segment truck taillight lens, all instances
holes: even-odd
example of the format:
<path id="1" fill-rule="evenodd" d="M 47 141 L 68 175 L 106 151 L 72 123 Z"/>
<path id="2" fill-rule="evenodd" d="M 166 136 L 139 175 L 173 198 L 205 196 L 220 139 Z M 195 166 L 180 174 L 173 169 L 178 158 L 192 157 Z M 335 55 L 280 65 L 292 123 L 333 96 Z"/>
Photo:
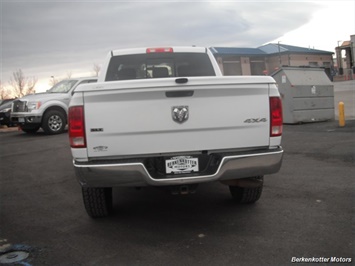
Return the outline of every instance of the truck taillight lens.
<path id="1" fill-rule="evenodd" d="M 283 126 L 282 107 L 282 103 L 280 97 L 270 97 L 270 136 L 272 137 L 281 136 L 282 134 Z"/>
<path id="2" fill-rule="evenodd" d="M 173 52 L 173 48 L 169 47 L 161 47 L 157 48 L 148 48 L 146 49 L 146 53 L 169 53 Z"/>
<path id="3" fill-rule="evenodd" d="M 70 144 L 72 148 L 86 148 L 85 128 L 84 119 L 84 110 L 83 106 L 74 106 L 69 108 L 68 123 L 69 134 Z"/>

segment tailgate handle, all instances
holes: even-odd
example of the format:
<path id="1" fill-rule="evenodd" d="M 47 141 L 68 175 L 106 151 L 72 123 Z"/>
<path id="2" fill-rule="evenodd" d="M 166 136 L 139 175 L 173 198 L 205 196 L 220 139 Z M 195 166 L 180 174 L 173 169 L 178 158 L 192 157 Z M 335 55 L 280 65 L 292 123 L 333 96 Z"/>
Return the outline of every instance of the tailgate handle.
<path id="1" fill-rule="evenodd" d="M 193 96 L 194 92 L 195 91 L 190 90 L 184 91 L 166 91 L 165 93 L 167 98 L 168 97 L 189 97 Z"/>

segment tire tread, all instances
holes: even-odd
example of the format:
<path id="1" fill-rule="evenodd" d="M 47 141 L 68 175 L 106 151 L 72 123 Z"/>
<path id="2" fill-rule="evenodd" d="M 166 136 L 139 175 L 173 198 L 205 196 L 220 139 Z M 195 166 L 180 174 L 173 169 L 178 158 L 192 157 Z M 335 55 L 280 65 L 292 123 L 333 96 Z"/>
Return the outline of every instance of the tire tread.
<path id="1" fill-rule="evenodd" d="M 260 186 L 254 188 L 250 188 L 235 186 L 229 186 L 230 191 L 233 198 L 237 202 L 245 204 L 254 203 L 260 199 L 262 193 L 263 187 L 263 181 Z M 253 177 L 254 179 L 258 179 L 263 180 L 262 176 L 258 177 Z"/>
<path id="2" fill-rule="evenodd" d="M 85 207 L 86 210 L 89 216 L 94 218 L 103 217 L 109 216 L 112 210 L 112 188 L 84 188 L 83 186 L 82 191 L 83 199 Z"/>

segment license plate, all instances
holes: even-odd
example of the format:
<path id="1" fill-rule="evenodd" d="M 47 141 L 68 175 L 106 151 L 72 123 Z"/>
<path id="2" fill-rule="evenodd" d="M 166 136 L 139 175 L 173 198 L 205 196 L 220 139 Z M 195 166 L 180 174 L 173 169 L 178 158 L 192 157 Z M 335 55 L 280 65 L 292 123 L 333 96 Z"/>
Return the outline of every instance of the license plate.
<path id="1" fill-rule="evenodd" d="M 173 173 L 176 174 L 181 174 L 185 173 L 198 172 L 199 170 L 199 165 L 198 158 L 195 158 L 191 156 L 176 156 L 178 157 L 173 157 L 169 159 L 166 159 L 165 163 L 166 169 L 166 173 L 169 174 Z"/>
<path id="2" fill-rule="evenodd" d="M 25 119 L 23 118 L 18 118 L 18 122 L 23 123 L 25 122 Z"/>

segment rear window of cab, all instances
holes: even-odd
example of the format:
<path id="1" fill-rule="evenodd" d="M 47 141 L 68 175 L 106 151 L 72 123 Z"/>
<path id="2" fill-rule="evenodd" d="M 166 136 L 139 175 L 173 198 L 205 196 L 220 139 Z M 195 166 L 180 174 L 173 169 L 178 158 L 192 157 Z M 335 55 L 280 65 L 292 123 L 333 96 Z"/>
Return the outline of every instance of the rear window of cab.
<path id="1" fill-rule="evenodd" d="M 105 81 L 127 80 L 136 79 L 164 78 L 171 77 L 185 77 L 208 76 L 216 76 L 210 60 L 206 53 L 148 53 L 146 54 L 139 54 L 129 55 L 113 56 L 110 60 L 106 76 Z"/>

